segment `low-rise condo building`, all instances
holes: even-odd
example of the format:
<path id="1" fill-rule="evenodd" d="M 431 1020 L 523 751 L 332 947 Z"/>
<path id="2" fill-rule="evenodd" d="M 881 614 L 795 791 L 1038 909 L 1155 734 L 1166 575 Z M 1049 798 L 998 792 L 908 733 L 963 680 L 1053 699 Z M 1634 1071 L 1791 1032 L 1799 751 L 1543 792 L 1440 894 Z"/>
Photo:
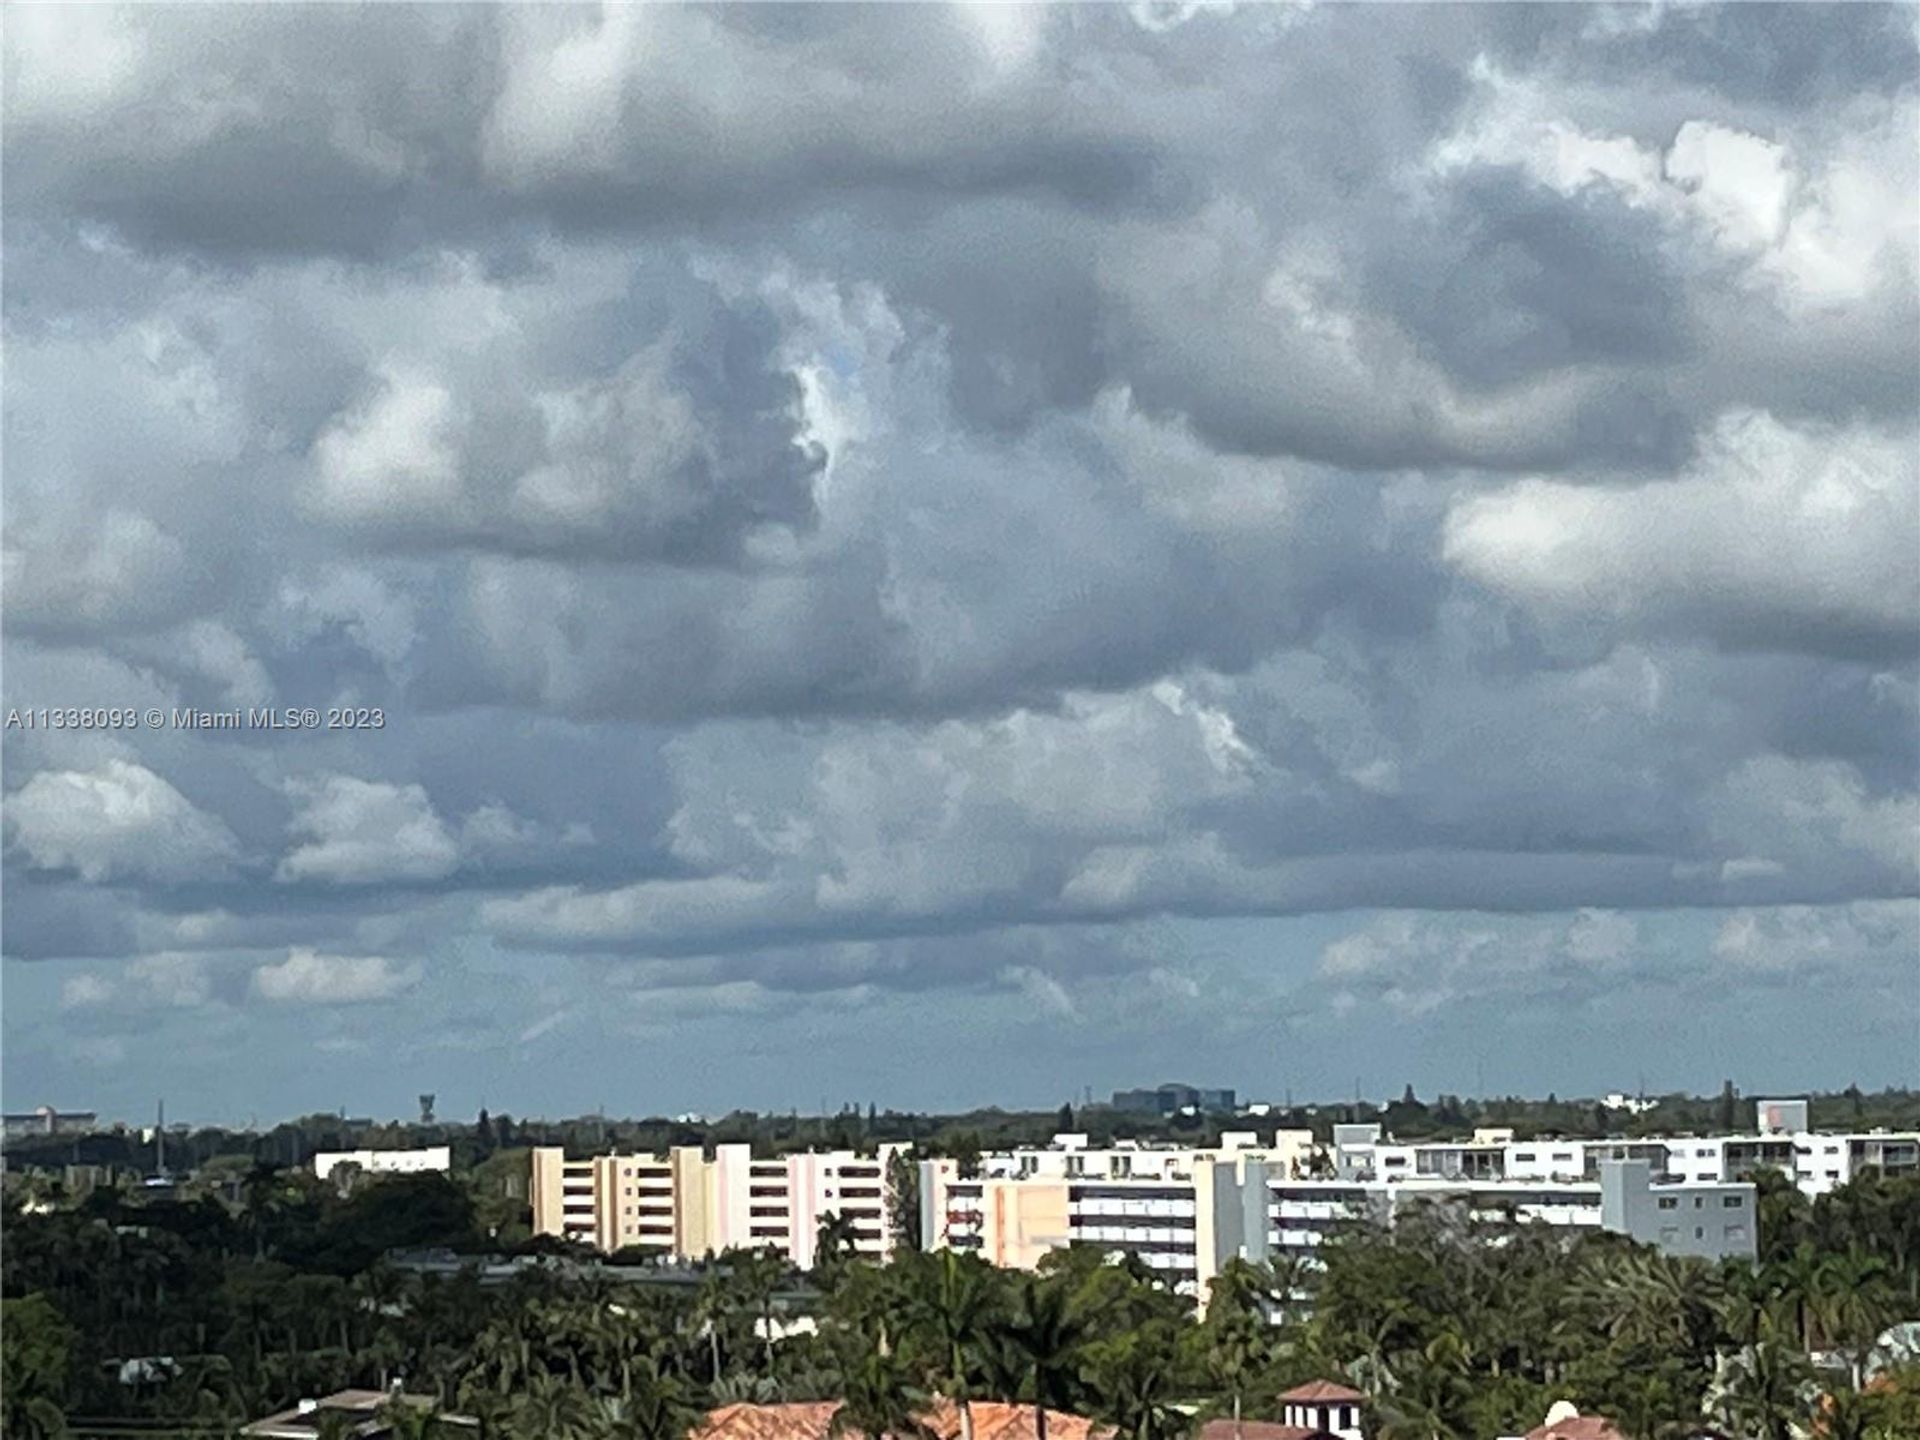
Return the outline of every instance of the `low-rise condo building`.
<path id="1" fill-rule="evenodd" d="M 451 1148 L 447 1146 L 407 1149 L 378 1149 L 341 1152 L 318 1152 L 312 1157 L 316 1178 L 327 1180 L 339 1167 L 350 1165 L 374 1175 L 445 1173 L 451 1170 Z"/>
<path id="2" fill-rule="evenodd" d="M 675 1147 L 664 1156 L 611 1154 L 571 1160 L 556 1146 L 533 1150 L 530 1191 L 534 1233 L 585 1242 L 609 1253 L 635 1246 L 680 1259 L 699 1259 L 732 1248 L 774 1248 L 802 1269 L 813 1266 L 819 1224 L 830 1215 L 845 1216 L 855 1252 L 883 1259 L 892 1250 L 886 1198 L 888 1165 L 899 1146 L 883 1146 L 875 1156 L 848 1151 L 810 1152 L 775 1158 L 755 1158 L 747 1144 L 722 1144 L 710 1154 L 697 1146 Z"/>
<path id="3" fill-rule="evenodd" d="M 1001 1267 L 1032 1268 L 1051 1250 L 1087 1244 L 1133 1255 L 1198 1302 L 1230 1259 L 1311 1259 L 1332 1232 L 1355 1223 L 1391 1225 L 1412 1207 L 1441 1204 L 1463 1208 L 1481 1222 L 1613 1230 L 1673 1254 L 1751 1258 L 1756 1248 L 1755 1189 L 1751 1182 L 1658 1177 L 1646 1158 L 1597 1154 L 1592 1175 L 1576 1162 L 1567 1177 L 1502 1178 L 1498 1167 L 1439 1154 L 1477 1147 L 1370 1147 L 1377 1162 L 1408 1149 L 1405 1162 L 1363 1174 L 1350 1147 L 1331 1157 L 1314 1154 L 1303 1132 L 1283 1132 L 1268 1146 L 1247 1134 L 1229 1134 L 1220 1148 L 1088 1147 L 1083 1136 L 1059 1135 L 1052 1147 L 987 1155 L 965 1176 L 953 1159 L 920 1163 L 921 1245 L 968 1250 Z"/>

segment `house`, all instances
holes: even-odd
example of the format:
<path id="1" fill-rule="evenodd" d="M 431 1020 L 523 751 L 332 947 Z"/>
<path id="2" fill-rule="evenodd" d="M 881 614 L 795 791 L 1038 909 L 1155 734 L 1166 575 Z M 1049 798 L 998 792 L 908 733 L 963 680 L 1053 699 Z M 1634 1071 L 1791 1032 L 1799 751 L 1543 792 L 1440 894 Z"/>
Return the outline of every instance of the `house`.
<path id="1" fill-rule="evenodd" d="M 689 1440 L 828 1440 L 837 1401 L 775 1404 L 734 1404 L 712 1411 Z M 1033 1407 L 993 1402 L 976 1402 L 970 1407 L 975 1440 L 1038 1440 Z M 1111 1440 L 1111 1430 L 1083 1417 L 1048 1411 L 1046 1440 Z M 960 1433 L 959 1411 L 950 1401 L 940 1400 L 922 1419 L 936 1440 L 956 1440 Z"/>
<path id="2" fill-rule="evenodd" d="M 1279 1396 L 1284 1425 L 1297 1432 L 1286 1440 L 1305 1440 L 1309 1437 L 1325 1436 L 1337 1440 L 1362 1440 L 1361 1410 L 1367 1403 L 1367 1397 L 1357 1390 L 1329 1381 L 1317 1380 L 1293 1388 Z"/>
<path id="3" fill-rule="evenodd" d="M 248 1424 L 238 1432 L 251 1440 L 317 1440 L 328 1417 L 342 1414 L 355 1422 L 348 1433 L 360 1440 L 384 1440 L 394 1432 L 382 1413 L 391 1403 L 417 1409 L 433 1409 L 437 1402 L 429 1397 L 350 1388 L 318 1399 L 303 1399 L 289 1409 Z M 443 1413 L 436 1416 L 443 1426 L 477 1430 L 479 1424 L 473 1417 Z"/>
<path id="4" fill-rule="evenodd" d="M 1310 1440 L 1317 1433 L 1294 1425 L 1268 1421 L 1243 1420 L 1239 1423 L 1237 1440 Z M 1235 1422 L 1228 1418 L 1217 1418 L 1204 1423 L 1197 1433 L 1196 1440 L 1236 1440 Z"/>

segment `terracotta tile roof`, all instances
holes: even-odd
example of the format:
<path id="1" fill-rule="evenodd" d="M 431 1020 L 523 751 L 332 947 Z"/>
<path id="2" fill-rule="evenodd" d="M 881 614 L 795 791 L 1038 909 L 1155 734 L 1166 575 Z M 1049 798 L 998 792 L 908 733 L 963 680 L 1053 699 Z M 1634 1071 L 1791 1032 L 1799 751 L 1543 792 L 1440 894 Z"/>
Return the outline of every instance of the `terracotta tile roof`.
<path id="1" fill-rule="evenodd" d="M 837 1401 L 764 1405 L 734 1404 L 712 1411 L 690 1440 L 826 1440 Z M 1037 1440 L 1032 1407 L 978 1401 L 971 1406 L 975 1440 Z M 1106 1440 L 1112 1432 L 1083 1417 L 1048 1411 L 1047 1440 Z M 923 1419 L 939 1440 L 957 1440 L 960 1430 L 958 1407 L 941 1399 Z M 1276 1436 L 1259 1440 L 1293 1440 Z"/>
<path id="2" fill-rule="evenodd" d="M 710 1412 L 703 1425 L 694 1432 L 694 1440 L 824 1440 L 832 1417 L 838 1408 L 837 1401 L 770 1405 L 740 1403 L 726 1406 Z"/>
<path id="3" fill-rule="evenodd" d="M 1033 1407 L 995 1402 L 979 1402 L 971 1406 L 975 1440 L 1038 1440 Z M 1096 1435 L 1109 1436 L 1111 1431 L 1084 1417 L 1049 1410 L 1047 1418 L 1047 1440 L 1092 1440 Z M 945 1400 L 937 1403 L 927 1422 L 943 1440 L 956 1440 L 960 1433 L 958 1408 Z"/>
<path id="4" fill-rule="evenodd" d="M 1602 1416 L 1575 1416 L 1541 1425 L 1526 1433 L 1525 1440 L 1626 1440 L 1625 1435 L 1609 1420 Z"/>
<path id="5" fill-rule="evenodd" d="M 1240 1426 L 1240 1440 L 1308 1440 L 1318 1432 L 1300 1427 L 1272 1422 L 1243 1420 Z M 1234 1422 L 1226 1417 L 1207 1421 L 1197 1433 L 1195 1440 L 1235 1440 Z"/>
<path id="6" fill-rule="evenodd" d="M 1324 1402 L 1347 1403 L 1364 1403 L 1366 1398 L 1362 1393 L 1344 1386 L 1324 1380 L 1317 1380 L 1303 1384 L 1283 1393 L 1279 1398 L 1283 1402 L 1307 1403 Z"/>

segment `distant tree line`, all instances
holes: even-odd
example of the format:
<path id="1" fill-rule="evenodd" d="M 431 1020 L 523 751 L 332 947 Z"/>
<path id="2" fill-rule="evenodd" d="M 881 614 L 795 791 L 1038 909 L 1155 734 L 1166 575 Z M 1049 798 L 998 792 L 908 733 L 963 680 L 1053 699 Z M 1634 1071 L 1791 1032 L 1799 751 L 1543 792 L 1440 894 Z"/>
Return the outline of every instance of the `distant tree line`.
<path id="1" fill-rule="evenodd" d="M 1607 1108 L 1594 1100 L 1438 1097 L 1423 1102 L 1408 1085 L 1400 1098 L 1384 1105 L 1360 1102 L 1274 1107 L 1261 1117 L 1204 1115 L 1148 1116 L 1091 1106 L 1032 1111 L 983 1110 L 957 1114 L 919 1114 L 846 1104 L 836 1114 L 811 1116 L 738 1111 L 712 1120 L 624 1119 L 590 1116 L 559 1120 L 529 1120 L 481 1111 L 473 1123 L 356 1122 L 337 1115 L 315 1114 L 258 1132 L 207 1128 L 167 1135 L 164 1161 L 171 1172 L 193 1172 L 217 1160 L 236 1170 L 258 1165 L 300 1167 L 321 1151 L 448 1145 L 460 1166 L 475 1165 L 500 1150 L 559 1145 L 575 1158 L 607 1151 L 658 1153 L 675 1146 L 747 1143 L 768 1157 L 820 1148 L 870 1151 L 889 1143 L 911 1142 L 922 1155 L 973 1155 L 992 1150 L 1046 1144 L 1054 1134 L 1075 1129 L 1095 1143 L 1164 1140 L 1195 1146 L 1214 1144 L 1227 1129 L 1309 1129 L 1324 1142 L 1335 1124 L 1376 1122 L 1405 1139 L 1466 1138 L 1478 1127 L 1512 1127 L 1521 1140 L 1543 1135 L 1592 1138 L 1751 1129 L 1752 1104 L 1729 1084 L 1716 1096 L 1662 1095 L 1643 1113 Z M 8 1169 L 104 1166 L 151 1173 L 159 1157 L 155 1143 L 132 1131 L 76 1136 L 25 1136 L 6 1142 Z M 1811 1097 L 1811 1118 L 1816 1129 L 1920 1129 L 1920 1092 L 1894 1088 L 1871 1094 L 1853 1088 Z"/>

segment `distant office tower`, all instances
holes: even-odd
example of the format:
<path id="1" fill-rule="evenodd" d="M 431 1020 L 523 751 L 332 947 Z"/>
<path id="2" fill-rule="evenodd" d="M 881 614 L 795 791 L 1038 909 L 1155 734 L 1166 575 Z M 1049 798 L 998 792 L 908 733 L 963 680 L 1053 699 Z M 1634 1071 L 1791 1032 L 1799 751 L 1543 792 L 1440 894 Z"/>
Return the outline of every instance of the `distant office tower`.
<path id="1" fill-rule="evenodd" d="M 1209 1112 L 1230 1113 L 1236 1109 L 1236 1095 L 1233 1089 L 1204 1088 L 1178 1083 L 1167 1083 L 1152 1089 L 1140 1089 L 1114 1092 L 1111 1103 L 1113 1108 L 1124 1112 L 1158 1115 L 1171 1115 L 1187 1109 Z"/>

